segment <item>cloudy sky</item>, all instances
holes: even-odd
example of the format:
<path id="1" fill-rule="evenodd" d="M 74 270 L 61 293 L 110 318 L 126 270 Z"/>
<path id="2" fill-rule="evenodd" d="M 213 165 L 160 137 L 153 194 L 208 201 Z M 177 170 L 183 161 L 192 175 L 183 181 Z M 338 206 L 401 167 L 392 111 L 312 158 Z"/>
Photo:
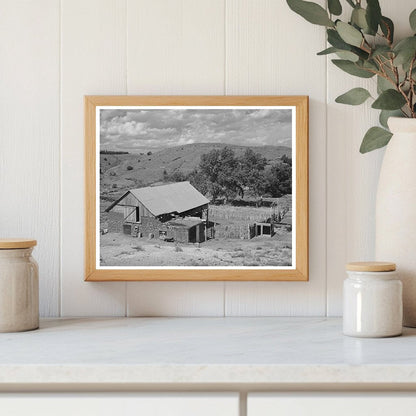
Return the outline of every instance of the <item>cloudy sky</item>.
<path id="1" fill-rule="evenodd" d="M 100 110 L 100 132 L 101 150 L 120 150 L 134 153 L 187 144 L 198 143 L 223 143 L 250 146 L 271 145 L 282 145 L 291 146 L 292 126 L 291 118 L 292 110 L 282 109 L 228 109 L 224 110 L 210 109 L 151 109 L 147 110 L 131 109 L 127 110 L 111 109 Z"/>

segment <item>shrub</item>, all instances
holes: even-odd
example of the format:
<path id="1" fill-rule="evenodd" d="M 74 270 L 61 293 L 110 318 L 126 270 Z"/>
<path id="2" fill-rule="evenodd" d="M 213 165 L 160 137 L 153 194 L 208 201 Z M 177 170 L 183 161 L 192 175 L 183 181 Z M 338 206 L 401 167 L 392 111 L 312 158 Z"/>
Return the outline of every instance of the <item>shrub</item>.
<path id="1" fill-rule="evenodd" d="M 127 165 L 127 169 L 128 171 L 133 170 L 133 167 L 129 165 L 128 167 Z"/>

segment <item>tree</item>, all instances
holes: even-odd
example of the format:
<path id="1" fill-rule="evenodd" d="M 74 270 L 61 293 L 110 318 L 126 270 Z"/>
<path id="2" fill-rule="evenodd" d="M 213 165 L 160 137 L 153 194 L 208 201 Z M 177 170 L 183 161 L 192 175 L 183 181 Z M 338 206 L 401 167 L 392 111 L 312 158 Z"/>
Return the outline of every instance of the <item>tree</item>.
<path id="1" fill-rule="evenodd" d="M 209 184 L 205 175 L 196 169 L 195 169 L 188 175 L 188 179 L 193 186 L 200 192 L 205 195 L 209 192 Z"/>
<path id="2" fill-rule="evenodd" d="M 243 155 L 238 159 L 238 170 L 236 174 L 239 193 L 242 199 L 244 197 L 245 189 L 248 188 L 251 193 L 256 196 L 259 196 L 263 194 L 265 189 L 265 184 L 264 171 L 268 161 L 259 153 L 254 152 L 251 148 L 247 148 Z"/>
<path id="3" fill-rule="evenodd" d="M 220 150 L 215 148 L 208 153 L 202 155 L 199 167 L 201 174 L 205 176 L 207 180 L 208 189 L 214 200 L 221 196 L 229 197 L 236 193 L 237 187 L 236 177 L 237 163 L 234 152 L 232 149 L 226 146 Z"/>
<path id="4" fill-rule="evenodd" d="M 286 163 L 279 162 L 272 166 L 270 170 L 266 175 L 266 184 L 265 188 L 266 192 L 270 193 L 274 197 L 280 197 L 283 195 L 292 193 L 292 167 Z"/>

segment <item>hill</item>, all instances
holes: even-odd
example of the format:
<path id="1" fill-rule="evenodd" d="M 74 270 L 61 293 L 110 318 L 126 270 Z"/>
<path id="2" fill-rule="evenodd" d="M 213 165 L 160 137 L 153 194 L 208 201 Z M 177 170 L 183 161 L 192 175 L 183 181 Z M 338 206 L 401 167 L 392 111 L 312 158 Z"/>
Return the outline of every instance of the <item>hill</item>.
<path id="1" fill-rule="evenodd" d="M 104 199 L 113 200 L 128 189 L 146 186 L 163 180 L 164 172 L 168 174 L 179 172 L 186 174 L 195 169 L 199 164 L 202 155 L 214 149 L 220 149 L 227 146 L 231 148 L 237 156 L 242 155 L 248 147 L 224 144 L 220 143 L 197 143 L 163 149 L 154 152 L 150 154 L 130 154 L 112 155 L 100 154 L 101 190 L 101 195 Z M 277 161 L 283 155 L 291 156 L 291 148 L 283 146 L 254 146 L 250 149 L 264 156 L 270 165 Z"/>

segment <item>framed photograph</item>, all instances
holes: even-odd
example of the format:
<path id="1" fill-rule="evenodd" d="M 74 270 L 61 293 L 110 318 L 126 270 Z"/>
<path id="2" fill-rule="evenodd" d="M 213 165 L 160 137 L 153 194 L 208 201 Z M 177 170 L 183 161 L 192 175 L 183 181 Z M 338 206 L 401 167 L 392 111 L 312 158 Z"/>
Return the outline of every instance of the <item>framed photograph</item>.
<path id="1" fill-rule="evenodd" d="M 86 281 L 177 280 L 249 280 L 308 281 L 308 96 L 85 96 L 86 203 Z"/>

